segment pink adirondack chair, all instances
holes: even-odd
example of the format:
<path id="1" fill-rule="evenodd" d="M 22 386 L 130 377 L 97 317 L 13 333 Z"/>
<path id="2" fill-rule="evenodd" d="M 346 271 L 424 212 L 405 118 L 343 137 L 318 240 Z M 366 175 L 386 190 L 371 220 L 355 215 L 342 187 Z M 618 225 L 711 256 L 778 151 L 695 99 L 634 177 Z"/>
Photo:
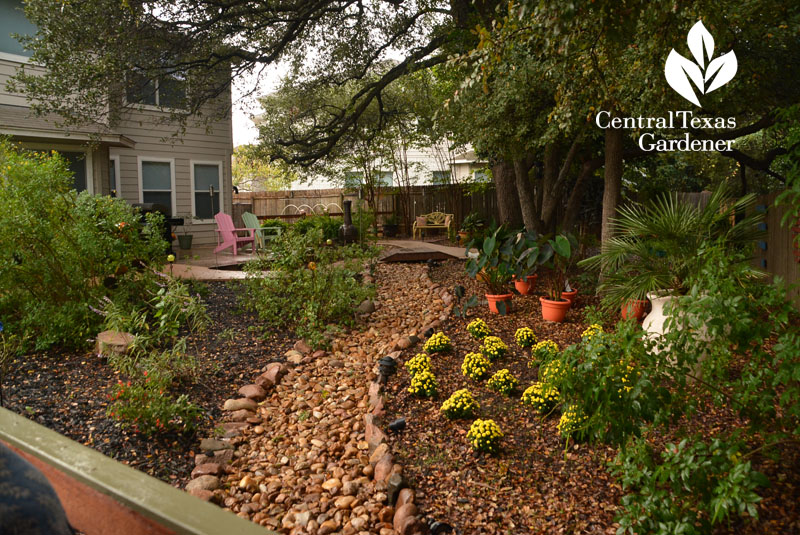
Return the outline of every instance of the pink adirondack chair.
<path id="1" fill-rule="evenodd" d="M 233 221 L 230 215 L 221 212 L 215 215 L 215 219 L 218 227 L 216 230 L 217 234 L 218 244 L 214 251 L 215 254 L 229 247 L 233 247 L 233 256 L 238 255 L 238 247 L 250 243 L 252 253 L 255 249 L 255 230 L 248 228 L 235 228 Z M 248 236 L 240 236 L 238 232 L 247 232 Z"/>

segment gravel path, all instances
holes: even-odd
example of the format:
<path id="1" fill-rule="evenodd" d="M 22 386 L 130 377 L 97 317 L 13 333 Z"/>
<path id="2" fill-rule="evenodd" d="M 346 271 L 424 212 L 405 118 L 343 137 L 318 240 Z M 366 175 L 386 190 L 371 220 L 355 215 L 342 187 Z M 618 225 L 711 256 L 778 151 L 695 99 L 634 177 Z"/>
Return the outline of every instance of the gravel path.
<path id="1" fill-rule="evenodd" d="M 390 474 L 401 471 L 402 467 L 378 463 L 386 448 L 376 447 L 365 433 L 365 416 L 369 409 L 369 383 L 376 378 L 376 361 L 391 351 L 407 336 L 419 334 L 422 328 L 441 321 L 446 305 L 428 278 L 425 265 L 379 265 L 376 275 L 378 286 L 376 309 L 368 318 L 362 330 L 334 341 L 332 351 L 312 353 L 300 344 L 286 354 L 286 364 L 264 369 L 264 377 L 285 375 L 275 386 L 262 377 L 265 399 L 256 404 L 230 402 L 229 420 L 245 420 L 224 425 L 230 439 L 205 443 L 207 451 L 222 447 L 214 454 L 208 451 L 197 459 L 196 484 L 192 483 L 193 492 L 261 525 L 289 534 L 392 534 L 394 511 L 387 494 L 394 491 L 386 482 Z M 225 466 L 225 460 L 231 458 L 231 446 L 233 462 Z"/>

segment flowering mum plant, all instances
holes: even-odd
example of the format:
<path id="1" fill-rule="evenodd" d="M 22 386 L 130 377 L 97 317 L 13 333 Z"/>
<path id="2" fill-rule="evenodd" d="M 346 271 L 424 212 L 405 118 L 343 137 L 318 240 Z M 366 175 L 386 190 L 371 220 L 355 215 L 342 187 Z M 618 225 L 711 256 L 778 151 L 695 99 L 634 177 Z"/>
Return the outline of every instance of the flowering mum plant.
<path id="1" fill-rule="evenodd" d="M 452 345 L 450 340 L 443 332 L 437 332 L 430 337 L 424 344 L 423 349 L 426 353 L 446 352 L 452 349 Z"/>
<path id="2" fill-rule="evenodd" d="M 406 362 L 405 366 L 407 370 L 412 377 L 423 371 L 431 371 L 431 364 L 429 356 L 421 352 Z"/>
<path id="3" fill-rule="evenodd" d="M 494 361 L 504 356 L 508 352 L 508 347 L 498 336 L 487 336 L 484 340 L 481 351 L 490 361 Z"/>
<path id="4" fill-rule="evenodd" d="M 486 357 L 479 353 L 467 353 L 464 358 L 462 365 L 462 373 L 471 379 L 476 380 L 480 380 L 487 374 L 491 364 L 489 360 Z"/>
<path id="5" fill-rule="evenodd" d="M 479 404 L 467 389 L 461 389 L 454 392 L 442 405 L 440 409 L 449 419 L 467 418 L 472 416 L 474 412 L 480 408 Z"/>
<path id="6" fill-rule="evenodd" d="M 514 337 L 516 342 L 519 347 L 526 348 L 531 347 L 537 343 L 538 339 L 533 330 L 527 327 L 522 327 L 517 330 Z"/>
<path id="7" fill-rule="evenodd" d="M 584 426 L 585 423 L 588 419 L 588 417 L 583 409 L 577 405 L 570 405 L 564 411 L 557 426 L 558 431 L 564 438 L 568 438 L 574 435 L 579 435 Z"/>
<path id="8" fill-rule="evenodd" d="M 506 395 L 512 392 L 519 382 L 511 373 L 508 369 L 501 369 L 492 376 L 487 382 L 487 387 L 500 393 Z"/>
<path id="9" fill-rule="evenodd" d="M 557 359 L 543 365 L 540 369 L 540 381 L 552 385 L 557 386 L 567 377 L 567 370 L 566 365 Z"/>
<path id="10" fill-rule="evenodd" d="M 467 326 L 467 330 L 473 338 L 481 340 L 492 333 L 484 320 L 479 317 L 471 322 Z"/>
<path id="11" fill-rule="evenodd" d="M 548 362 L 558 355 L 559 349 L 557 343 L 551 340 L 545 340 L 535 344 L 531 349 L 531 359 L 529 366 L 537 365 L 543 362 Z"/>
<path id="12" fill-rule="evenodd" d="M 595 336 L 602 335 L 604 331 L 601 325 L 595 323 L 590 325 L 587 329 L 584 330 L 581 336 L 583 341 L 588 341 L 592 340 Z"/>
<path id="13" fill-rule="evenodd" d="M 437 394 L 438 385 L 434 375 L 430 370 L 423 370 L 413 376 L 408 391 L 413 394 L 422 397 L 433 397 Z"/>
<path id="14" fill-rule="evenodd" d="M 467 439 L 474 450 L 489 453 L 494 453 L 498 451 L 500 441 L 504 435 L 497 424 L 493 420 L 489 419 L 485 420 L 477 419 L 472 424 L 467 434 Z"/>
<path id="15" fill-rule="evenodd" d="M 554 386 L 538 382 L 524 390 L 522 397 L 522 403 L 530 407 L 540 414 L 544 414 L 553 409 L 559 400 L 559 394 L 558 389 Z"/>

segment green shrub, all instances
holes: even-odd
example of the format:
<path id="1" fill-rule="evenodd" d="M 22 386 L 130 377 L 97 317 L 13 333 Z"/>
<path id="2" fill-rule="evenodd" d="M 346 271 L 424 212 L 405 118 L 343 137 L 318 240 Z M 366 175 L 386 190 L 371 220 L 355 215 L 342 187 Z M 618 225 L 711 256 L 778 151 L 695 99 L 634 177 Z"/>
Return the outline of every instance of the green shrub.
<path id="1" fill-rule="evenodd" d="M 437 332 L 430 337 L 424 344 L 423 349 L 426 353 L 446 352 L 452 349 L 452 345 L 450 340 L 443 332 Z"/>
<path id="2" fill-rule="evenodd" d="M 307 234 L 313 230 L 321 231 L 321 240 L 333 240 L 338 238 L 338 232 L 344 221 L 339 217 L 332 217 L 327 214 L 316 215 L 308 216 L 300 219 L 292 225 L 292 230 L 301 234 Z"/>
<path id="3" fill-rule="evenodd" d="M 552 410 L 559 401 L 559 393 L 556 387 L 539 382 L 536 382 L 524 391 L 521 400 L 523 404 L 529 406 L 535 411 L 541 414 L 545 414 Z"/>
<path id="4" fill-rule="evenodd" d="M 531 347 L 536 344 L 538 340 L 533 330 L 527 327 L 523 327 L 518 329 L 515 333 L 515 341 L 517 345 L 523 348 Z"/>
<path id="5" fill-rule="evenodd" d="M 276 227 L 281 228 L 281 233 L 284 233 L 288 231 L 290 227 L 289 223 L 288 223 L 282 219 L 272 218 L 274 219 L 265 219 L 261 221 L 261 227 Z"/>
<path id="6" fill-rule="evenodd" d="M 442 405 L 440 410 L 447 418 L 451 419 L 470 418 L 480 406 L 467 389 L 461 389 L 454 392 Z"/>
<path id="7" fill-rule="evenodd" d="M 408 390 L 410 393 L 422 397 L 435 397 L 437 393 L 438 385 L 434 375 L 430 369 L 423 370 L 413 375 L 411 380 L 411 384 Z"/>
<path id="8" fill-rule="evenodd" d="M 462 368 L 462 374 L 476 381 L 482 379 L 489 371 L 491 364 L 489 360 L 486 357 L 479 353 L 467 353 L 463 359 Z"/>
<path id="9" fill-rule="evenodd" d="M 316 229 L 302 235 L 292 230 L 274 241 L 272 249 L 275 259 L 269 261 L 261 259 L 250 262 L 244 267 L 247 274 L 240 298 L 243 306 L 257 314 L 262 321 L 275 328 L 293 328 L 296 334 L 316 347 L 325 346 L 328 336 L 342 327 L 353 327 L 356 322 L 355 310 L 361 302 L 374 296 L 374 286 L 361 284 L 359 278 L 365 264 L 375 258 L 377 250 L 354 245 L 343 247 L 326 247 L 323 243 L 321 230 Z M 273 271 L 265 275 L 265 270 Z"/>
<path id="10" fill-rule="evenodd" d="M 622 497 L 622 514 L 616 519 L 621 523 L 617 533 L 682 533 L 694 535 L 712 533 L 714 525 L 724 523 L 729 515 L 758 517 L 757 505 L 761 498 L 756 491 L 759 486 L 768 486 L 769 482 L 766 477 L 753 469 L 750 461 L 745 459 L 742 453 L 748 445 L 740 440 L 726 441 L 696 435 L 682 440 L 677 444 L 669 444 L 658 454 L 643 440 L 637 440 L 621 451 L 612 467 L 613 472 L 619 479 L 624 489 L 634 492 Z"/>
<path id="11" fill-rule="evenodd" d="M 495 453 L 498 451 L 500 442 L 504 435 L 494 420 L 488 419 L 485 420 L 477 419 L 472 424 L 467 434 L 467 439 L 474 450 L 489 453 Z"/>
<path id="12" fill-rule="evenodd" d="M 467 330 L 472 337 L 478 340 L 482 340 L 487 336 L 491 334 L 491 332 L 488 326 L 484 320 L 480 318 L 477 318 L 471 322 L 467 326 Z"/>
<path id="13" fill-rule="evenodd" d="M 492 362 L 501 358 L 507 353 L 508 347 L 498 336 L 487 336 L 484 340 L 480 351 Z"/>
<path id="14" fill-rule="evenodd" d="M 146 275 L 164 261 L 166 244 L 161 237 L 163 218 L 157 214 L 147 214 L 147 225 L 142 226 L 139 214 L 122 199 L 94 196 L 84 192 L 78 194 L 70 188 L 71 180 L 65 161 L 56 154 L 37 154 L 14 147 L 8 141 L 0 141 L 0 244 L 0 316 L 9 332 L 21 335 L 40 349 L 56 344 L 82 346 L 97 333 L 103 318 L 89 308 L 98 306 L 106 299 L 136 301 L 144 288 L 152 285 L 153 279 Z"/>
<path id="15" fill-rule="evenodd" d="M 510 394 L 516 387 L 518 383 L 518 381 L 511 373 L 508 369 L 501 369 L 494 374 L 487 382 L 487 387 L 500 393 L 506 395 Z"/>

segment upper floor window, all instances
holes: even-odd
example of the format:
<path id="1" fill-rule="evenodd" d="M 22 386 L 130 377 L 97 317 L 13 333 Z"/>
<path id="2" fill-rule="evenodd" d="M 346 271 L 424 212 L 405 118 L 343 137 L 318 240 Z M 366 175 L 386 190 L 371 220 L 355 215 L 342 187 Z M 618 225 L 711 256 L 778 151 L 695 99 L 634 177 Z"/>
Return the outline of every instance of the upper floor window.
<path id="1" fill-rule="evenodd" d="M 13 35 L 17 35 L 34 36 L 38 29 L 25 17 L 23 3 L 18 0 L 0 0 L 0 53 L 10 54 L 16 56 L 29 57 L 33 54 L 22 46 L 22 45 Z"/>
<path id="2" fill-rule="evenodd" d="M 183 80 L 174 75 L 151 79 L 139 73 L 133 73 L 128 76 L 126 94 L 126 99 L 129 103 L 149 105 L 158 107 L 179 109 L 183 107 L 185 102 L 185 89 Z"/>

